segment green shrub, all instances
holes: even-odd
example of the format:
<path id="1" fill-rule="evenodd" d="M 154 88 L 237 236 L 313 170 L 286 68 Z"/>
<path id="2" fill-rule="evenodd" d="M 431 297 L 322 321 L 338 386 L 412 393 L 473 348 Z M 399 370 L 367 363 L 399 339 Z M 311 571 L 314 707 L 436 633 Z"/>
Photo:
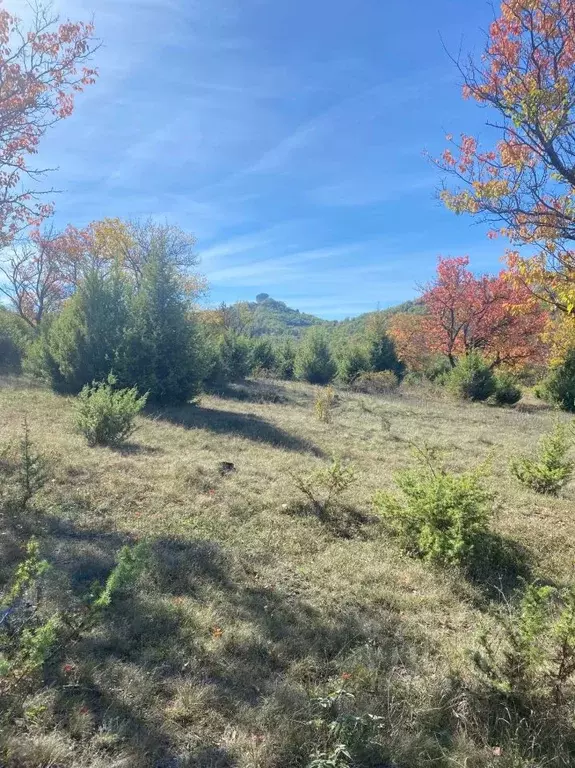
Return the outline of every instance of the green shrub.
<path id="1" fill-rule="evenodd" d="M 21 711 L 26 693 L 42 684 L 41 670 L 56 653 L 63 653 L 98 624 L 104 612 L 119 593 L 125 592 L 134 585 L 147 563 L 148 549 L 143 542 L 132 548 L 125 546 L 119 552 L 116 566 L 112 569 L 103 587 L 93 583 L 90 596 L 81 603 L 55 612 L 53 606 L 47 607 L 42 599 L 44 592 L 50 594 L 50 589 L 41 589 L 41 582 L 51 575 L 53 570 L 46 561 L 40 558 L 39 543 L 33 539 L 26 545 L 26 557 L 17 567 L 10 581 L 0 596 L 0 717 L 0 724 L 7 724 Z M 60 577 L 56 573 L 55 582 Z"/>
<path id="2" fill-rule="evenodd" d="M 76 407 L 76 423 L 79 430 L 84 435 L 91 446 L 98 445 L 117 445 L 123 442 L 133 433 L 135 417 L 140 413 L 146 402 L 146 395 L 139 396 L 137 388 L 115 390 L 116 379 L 111 375 L 106 382 L 95 382 L 91 385 L 86 385 L 78 396 Z"/>
<path id="3" fill-rule="evenodd" d="M 223 380 L 221 383 L 234 382 L 240 381 L 246 378 L 250 373 L 251 368 L 249 339 L 232 331 L 228 330 L 221 339 L 219 343 L 219 353 L 221 364 L 221 376 Z"/>
<path id="4" fill-rule="evenodd" d="M 294 366 L 294 370 L 296 378 L 315 384 L 325 385 L 331 382 L 337 373 L 337 368 L 332 356 L 325 332 L 319 327 L 309 329 L 298 346 Z"/>
<path id="5" fill-rule="evenodd" d="M 518 402 L 522 396 L 522 392 L 517 379 L 511 372 L 505 371 L 500 371 L 495 378 L 495 385 L 494 400 L 499 405 L 512 405 Z"/>
<path id="6" fill-rule="evenodd" d="M 394 343 L 387 333 L 387 320 L 384 312 L 376 312 L 368 317 L 366 332 L 365 336 L 366 342 L 368 361 L 368 367 L 365 369 L 376 372 L 392 370 L 399 378 L 403 373 L 405 367 L 398 359 Z"/>
<path id="7" fill-rule="evenodd" d="M 315 737 L 322 747 L 313 753 L 306 768 L 344 768 L 348 766 L 382 766 L 386 751 L 382 744 L 381 735 L 384 724 L 384 718 L 365 712 L 360 714 L 356 712 L 355 694 L 340 689 L 328 695 L 314 700 L 318 712 L 311 724 L 315 727 Z"/>
<path id="8" fill-rule="evenodd" d="M 536 396 L 548 402 L 559 406 L 564 410 L 571 412 L 575 412 L 575 349 L 569 351 L 565 359 L 561 364 L 554 367 L 548 377 L 535 387 L 535 392 Z"/>
<path id="9" fill-rule="evenodd" d="M 461 565 L 472 559 L 477 545 L 487 531 L 492 512 L 492 497 L 481 485 L 481 475 L 479 471 L 454 474 L 435 468 L 431 460 L 426 456 L 418 468 L 399 472 L 395 478 L 400 494 L 379 491 L 375 499 L 375 506 L 391 532 L 397 537 L 405 551 L 427 560 L 447 565 Z"/>
<path id="10" fill-rule="evenodd" d="M 296 353 L 296 345 L 293 340 L 289 338 L 285 338 L 276 343 L 274 350 L 275 364 L 274 373 L 281 379 L 290 380 L 294 378 L 294 369 Z"/>
<path id="11" fill-rule="evenodd" d="M 11 516 L 24 513 L 29 510 L 30 503 L 38 492 L 42 489 L 47 480 L 47 461 L 44 455 L 37 451 L 31 439 L 27 418 L 24 420 L 22 437 L 17 446 L 8 445 L 0 454 L 0 458 L 9 458 L 7 462 L 0 464 L 1 473 L 0 494 L 0 518 L 3 511 Z"/>
<path id="12" fill-rule="evenodd" d="M 363 345 L 356 343 L 351 343 L 343 347 L 338 356 L 337 365 L 337 375 L 339 380 L 345 384 L 351 384 L 355 381 L 357 377 L 370 369 L 370 365 L 368 353 Z"/>
<path id="13" fill-rule="evenodd" d="M 575 586 L 561 589 L 532 584 L 527 586 L 517 607 L 513 609 L 508 606 L 497 628 L 481 634 L 478 648 L 474 654 L 475 669 L 482 681 L 504 697 L 506 705 L 523 716 L 546 712 L 565 705 L 572 708 L 575 693 L 573 686 L 575 671 Z"/>
<path id="14" fill-rule="evenodd" d="M 32 339 L 32 330 L 25 321 L 13 312 L 0 306 L 0 373 L 20 373 L 22 369 L 22 363 L 26 350 Z"/>
<path id="15" fill-rule="evenodd" d="M 81 284 L 74 295 L 54 319 L 47 323 L 31 350 L 29 367 L 32 371 L 46 379 L 56 391 L 76 394 L 89 382 L 103 380 L 118 366 L 120 351 L 123 343 L 127 320 L 127 287 L 116 272 L 106 278 L 93 270 Z"/>
<path id="16" fill-rule="evenodd" d="M 452 369 L 448 359 L 443 355 L 435 355 L 430 357 L 427 361 L 422 373 L 423 376 L 430 381 L 436 381 L 441 382 L 451 373 Z"/>
<path id="17" fill-rule="evenodd" d="M 540 440 L 538 453 L 534 458 L 522 457 L 513 459 L 510 464 L 510 469 L 513 475 L 526 486 L 539 493 L 553 495 L 557 495 L 561 488 L 568 482 L 572 475 L 575 462 L 567 458 L 572 445 L 572 438 L 566 425 L 558 423 L 553 431 Z"/>
<path id="18" fill-rule="evenodd" d="M 276 362 L 275 359 L 274 349 L 270 340 L 265 338 L 259 338 L 252 342 L 250 364 L 252 373 L 266 372 L 270 373 L 274 371 Z"/>
<path id="19" fill-rule="evenodd" d="M 371 372 L 361 373 L 354 381 L 352 385 L 353 390 L 361 393 L 374 395 L 391 393 L 397 390 L 399 386 L 399 380 L 396 374 L 390 370 L 385 371 Z"/>
<path id="20" fill-rule="evenodd" d="M 446 376 L 445 383 L 448 390 L 458 398 L 473 401 L 484 401 L 494 394 L 496 387 L 494 375 L 489 367 L 479 354 L 473 352 L 460 359 L 455 367 Z"/>

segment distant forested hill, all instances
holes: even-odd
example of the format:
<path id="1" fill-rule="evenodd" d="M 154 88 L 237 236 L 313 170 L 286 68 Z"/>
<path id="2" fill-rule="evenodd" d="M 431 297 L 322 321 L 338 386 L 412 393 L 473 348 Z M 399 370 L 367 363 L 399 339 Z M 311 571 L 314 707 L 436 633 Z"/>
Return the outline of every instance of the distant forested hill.
<path id="1" fill-rule="evenodd" d="M 287 306 L 285 302 L 274 299 L 267 294 L 263 293 L 258 295 L 255 302 L 238 302 L 228 307 L 228 311 L 237 317 L 237 325 L 253 336 L 286 336 L 299 337 L 311 326 L 322 325 L 329 331 L 339 335 L 354 335 L 363 331 L 369 318 L 373 312 L 363 314 L 359 316 L 341 321 L 329 321 Z M 412 300 L 399 305 L 379 311 L 386 316 L 391 316 L 399 312 L 414 312 L 421 311 L 420 305 Z"/>
<path id="2" fill-rule="evenodd" d="M 265 294 L 259 294 L 255 302 L 241 303 L 242 310 L 250 314 L 250 331 L 253 336 L 274 335 L 284 335 L 299 336 L 309 327 L 327 322 L 314 316 L 289 307 L 284 302 L 276 300 Z"/>

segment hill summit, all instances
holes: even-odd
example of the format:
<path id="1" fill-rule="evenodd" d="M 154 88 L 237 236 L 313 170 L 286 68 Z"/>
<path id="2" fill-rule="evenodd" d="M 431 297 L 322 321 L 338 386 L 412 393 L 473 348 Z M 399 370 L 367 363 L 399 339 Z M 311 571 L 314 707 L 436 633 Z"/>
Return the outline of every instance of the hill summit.
<path id="1" fill-rule="evenodd" d="M 380 312 L 388 317 L 399 312 L 406 312 L 417 311 L 417 302 L 410 301 L 382 310 L 376 310 L 351 318 L 339 321 L 326 320 L 290 307 L 285 302 L 272 298 L 268 293 L 259 293 L 254 302 L 237 302 L 229 308 L 234 312 L 243 316 L 242 326 L 249 327 L 250 336 L 288 336 L 299 337 L 310 327 L 320 325 L 330 329 L 339 329 L 345 333 L 353 334 L 362 331 L 368 318 L 375 312 Z"/>

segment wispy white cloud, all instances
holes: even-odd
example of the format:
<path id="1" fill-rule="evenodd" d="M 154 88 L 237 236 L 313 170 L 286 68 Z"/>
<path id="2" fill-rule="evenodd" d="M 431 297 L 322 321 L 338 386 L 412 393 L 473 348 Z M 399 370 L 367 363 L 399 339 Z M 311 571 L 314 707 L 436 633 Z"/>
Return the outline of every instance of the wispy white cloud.
<path id="1" fill-rule="evenodd" d="M 262 284 L 266 281 L 287 282 L 294 279 L 302 280 L 303 275 L 301 267 L 320 260 L 330 259 L 335 261 L 340 258 L 358 253 L 364 247 L 366 243 L 354 243 L 346 245 L 320 248 L 295 252 L 275 258 L 271 258 L 253 261 L 212 271 L 208 270 L 208 278 L 214 283 L 227 283 L 231 282 L 235 285 L 249 285 Z"/>
<path id="2" fill-rule="evenodd" d="M 438 180 L 435 174 L 424 174 L 416 176 L 399 176 L 393 172 L 389 173 L 382 169 L 380 177 L 377 181 L 370 178 L 345 180 L 337 183 L 317 187 L 309 192 L 310 201 L 319 205 L 334 207 L 357 207 L 373 205 L 395 200 L 424 191 L 431 192 L 437 186 Z"/>
<path id="3" fill-rule="evenodd" d="M 259 250 L 272 242 L 269 234 L 261 234 L 257 234 L 243 235 L 226 240 L 201 251 L 200 255 L 203 264 L 224 259 L 248 252 Z"/>

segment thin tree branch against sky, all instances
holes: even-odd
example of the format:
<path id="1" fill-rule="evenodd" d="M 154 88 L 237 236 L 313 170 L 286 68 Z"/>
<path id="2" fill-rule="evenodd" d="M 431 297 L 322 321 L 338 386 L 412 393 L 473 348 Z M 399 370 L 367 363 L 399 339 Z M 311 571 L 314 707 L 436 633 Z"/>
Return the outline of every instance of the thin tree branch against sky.
<path id="1" fill-rule="evenodd" d="M 153 217 L 173 222 L 195 234 L 212 289 L 210 301 L 245 299 L 264 291 L 295 306 L 335 318 L 399 302 L 416 294 L 414 274 L 423 281 L 433 273 L 438 255 L 470 255 L 475 270 L 498 270 L 502 244 L 486 241 L 484 229 L 447 213 L 435 199 L 440 177 L 423 156 L 424 149 L 435 155 L 444 147 L 446 132 L 481 132 L 487 115 L 461 99 L 458 74 L 445 50 L 480 50 L 492 11 L 488 4 L 443 0 L 420 0 L 408 5 L 398 0 L 265 2 L 246 0 L 57 0 L 55 10 L 63 16 L 93 20 L 103 45 L 98 54 L 99 82 L 83 96 L 81 109 L 51 132 L 42 146 L 39 162 L 60 169 L 50 177 L 52 186 L 58 190 L 56 224 L 81 226 L 106 216 Z M 12 12 L 27 13 L 24 0 L 6 0 Z"/>

